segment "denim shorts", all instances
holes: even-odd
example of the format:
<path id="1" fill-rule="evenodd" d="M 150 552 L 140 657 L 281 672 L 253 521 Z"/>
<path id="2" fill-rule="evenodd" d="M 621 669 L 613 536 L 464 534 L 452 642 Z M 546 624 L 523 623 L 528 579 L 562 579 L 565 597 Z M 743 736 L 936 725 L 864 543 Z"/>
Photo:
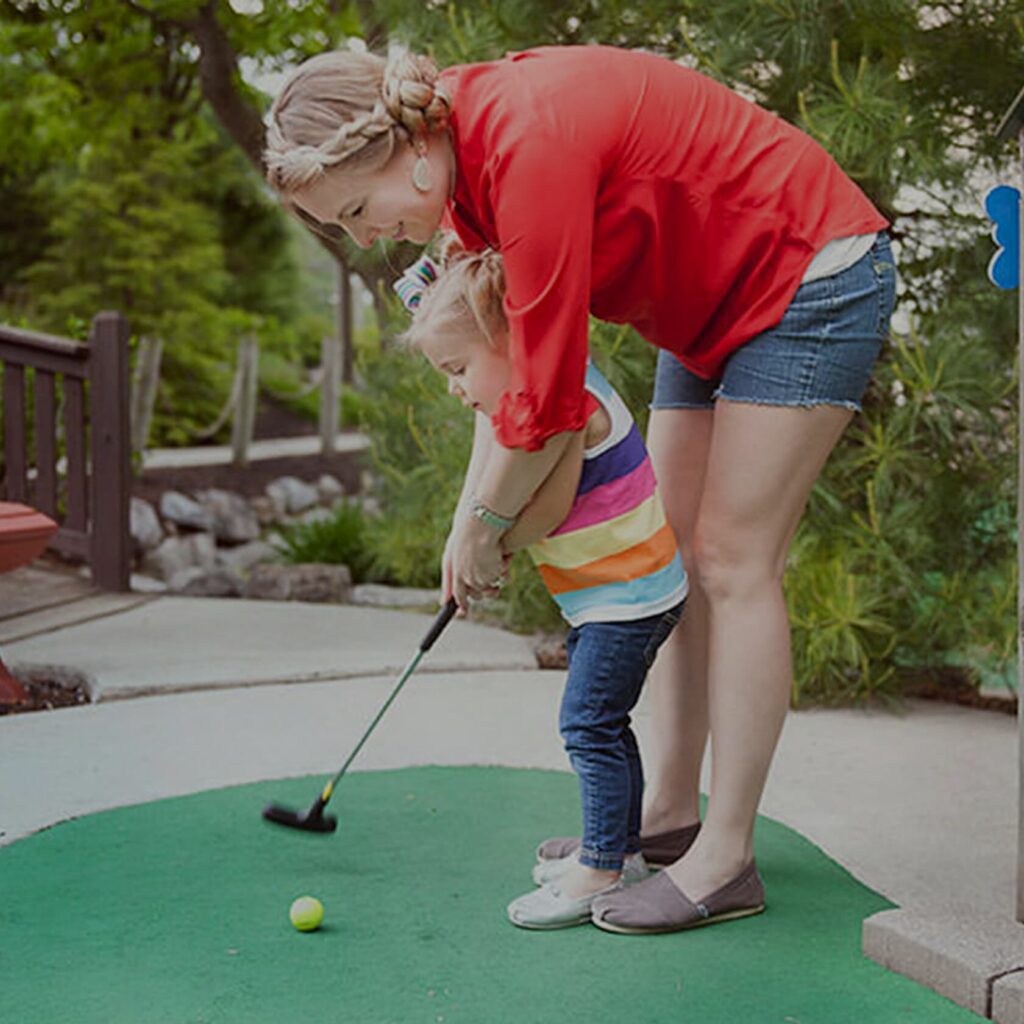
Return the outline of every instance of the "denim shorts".
<path id="1" fill-rule="evenodd" d="M 757 404 L 806 407 L 833 404 L 857 411 L 888 329 L 895 298 L 896 273 L 888 233 L 880 232 L 872 249 L 852 266 L 831 276 L 801 285 L 779 323 L 752 338 L 729 356 L 720 377 L 708 381 L 685 368 L 670 352 L 659 350 L 651 409 L 711 409 L 717 398 Z"/>

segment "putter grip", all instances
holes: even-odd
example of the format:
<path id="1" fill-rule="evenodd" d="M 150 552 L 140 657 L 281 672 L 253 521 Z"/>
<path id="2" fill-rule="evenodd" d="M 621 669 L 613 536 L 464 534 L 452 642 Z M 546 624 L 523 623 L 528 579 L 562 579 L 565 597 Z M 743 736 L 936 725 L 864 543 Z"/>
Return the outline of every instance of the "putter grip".
<path id="1" fill-rule="evenodd" d="M 438 614 L 430 629 L 420 644 L 420 650 L 425 653 L 430 650 L 433 645 L 448 624 L 455 613 L 457 606 L 455 599 L 451 598 Z"/>

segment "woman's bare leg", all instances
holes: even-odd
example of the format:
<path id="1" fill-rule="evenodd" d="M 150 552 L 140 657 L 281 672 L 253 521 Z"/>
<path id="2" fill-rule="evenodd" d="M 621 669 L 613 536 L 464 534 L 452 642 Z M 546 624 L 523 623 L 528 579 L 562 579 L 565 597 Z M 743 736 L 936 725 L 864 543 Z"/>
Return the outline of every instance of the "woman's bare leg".
<path id="1" fill-rule="evenodd" d="M 690 825 L 699 820 L 699 779 L 708 731 L 706 668 L 707 636 L 707 607 L 694 566 L 692 539 L 701 497 L 711 438 L 713 411 L 709 409 L 658 409 L 651 412 L 647 440 L 648 448 L 669 522 L 673 527 L 689 579 L 689 594 L 682 620 L 663 645 L 646 683 L 651 705 L 652 747 L 644 756 L 646 777 L 643 834 L 649 835 Z"/>
<path id="2" fill-rule="evenodd" d="M 702 833 L 684 857 L 667 869 L 670 877 L 691 899 L 701 899 L 734 877 L 753 856 L 753 826 L 767 775 L 789 703 L 791 688 L 791 655 L 789 625 L 781 585 L 787 551 L 815 480 L 853 414 L 841 407 L 792 408 L 721 401 L 716 402 L 707 470 L 693 540 L 696 564 L 708 610 L 708 708 L 712 749 L 710 793 Z"/>

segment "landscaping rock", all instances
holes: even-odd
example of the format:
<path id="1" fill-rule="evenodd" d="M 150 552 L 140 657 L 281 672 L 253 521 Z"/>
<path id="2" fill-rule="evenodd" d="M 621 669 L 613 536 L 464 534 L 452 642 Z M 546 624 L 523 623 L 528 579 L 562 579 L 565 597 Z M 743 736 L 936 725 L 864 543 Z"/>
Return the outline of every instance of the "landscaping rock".
<path id="1" fill-rule="evenodd" d="M 261 540 L 255 540 L 245 544 L 231 548 L 217 549 L 217 559 L 221 566 L 239 575 L 244 575 L 258 564 L 279 561 L 279 551 L 269 543 Z"/>
<path id="2" fill-rule="evenodd" d="M 214 517 L 197 502 L 182 493 L 175 491 L 168 491 L 161 496 L 159 510 L 163 519 L 191 529 L 206 532 L 212 531 L 214 527 Z"/>
<path id="3" fill-rule="evenodd" d="M 163 580 L 139 573 L 132 573 L 130 576 L 129 587 L 132 592 L 156 594 L 167 592 L 168 587 L 167 583 Z"/>
<path id="4" fill-rule="evenodd" d="M 130 533 L 137 551 L 148 551 L 157 547 L 164 538 L 164 532 L 155 508 L 148 501 L 132 496 L 130 503 Z"/>
<path id="5" fill-rule="evenodd" d="M 364 515 L 371 518 L 381 515 L 381 508 L 379 502 L 375 497 L 367 496 L 359 499 L 360 507 Z"/>
<path id="6" fill-rule="evenodd" d="M 170 579 L 168 586 L 169 592 L 185 596 L 210 597 L 237 597 L 241 592 L 242 586 L 241 581 L 232 571 L 222 568 L 208 570 L 197 567 L 182 569 Z"/>
<path id="7" fill-rule="evenodd" d="M 379 584 L 366 583 L 353 586 L 348 599 L 349 604 L 372 607 L 395 608 L 423 608 L 436 609 L 438 605 L 438 596 L 439 592 L 437 588 L 405 588 Z"/>
<path id="8" fill-rule="evenodd" d="M 351 574 L 347 566 L 312 563 L 301 565 L 259 565 L 254 568 L 243 588 L 242 595 L 249 599 L 305 601 L 319 603 L 345 603 L 351 588 Z"/>
<path id="9" fill-rule="evenodd" d="M 299 516 L 298 521 L 305 525 L 327 521 L 332 519 L 333 515 L 330 509 L 319 506 L 310 509 Z"/>
<path id="10" fill-rule="evenodd" d="M 229 544 L 238 544 L 256 540 L 260 534 L 260 523 L 258 517 L 246 499 L 238 494 L 218 489 L 210 489 L 198 492 L 196 496 L 200 505 L 213 519 L 213 532 L 217 540 Z"/>
<path id="11" fill-rule="evenodd" d="M 320 476 L 316 486 L 321 503 L 328 506 L 334 505 L 334 503 L 345 496 L 345 490 L 342 484 L 334 477 L 328 474 L 324 474 Z"/>
<path id="12" fill-rule="evenodd" d="M 287 476 L 277 479 L 267 486 L 266 493 L 284 513 L 295 515 L 305 511 L 319 503 L 319 494 L 317 488 L 295 477 Z"/>
<path id="13" fill-rule="evenodd" d="M 266 494 L 249 499 L 249 503 L 261 527 L 267 527 L 278 523 L 284 514 L 283 500 L 280 509 L 272 498 Z"/>
<path id="14" fill-rule="evenodd" d="M 141 568 L 147 574 L 169 582 L 174 575 L 184 569 L 195 567 L 211 570 L 216 567 L 216 548 L 212 535 L 203 533 L 167 538 L 155 549 L 145 554 Z"/>

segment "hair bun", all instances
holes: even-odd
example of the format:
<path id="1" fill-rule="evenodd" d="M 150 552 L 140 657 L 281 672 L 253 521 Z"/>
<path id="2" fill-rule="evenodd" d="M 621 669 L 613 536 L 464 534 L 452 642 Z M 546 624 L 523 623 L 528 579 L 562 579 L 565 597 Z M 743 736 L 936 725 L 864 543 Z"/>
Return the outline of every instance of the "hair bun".
<path id="1" fill-rule="evenodd" d="M 391 117 L 414 136 L 433 134 L 443 130 L 448 126 L 448 99 L 436 88 L 438 69 L 430 58 L 404 50 L 395 52 L 388 58 L 381 86 L 381 93 L 384 104 Z"/>

